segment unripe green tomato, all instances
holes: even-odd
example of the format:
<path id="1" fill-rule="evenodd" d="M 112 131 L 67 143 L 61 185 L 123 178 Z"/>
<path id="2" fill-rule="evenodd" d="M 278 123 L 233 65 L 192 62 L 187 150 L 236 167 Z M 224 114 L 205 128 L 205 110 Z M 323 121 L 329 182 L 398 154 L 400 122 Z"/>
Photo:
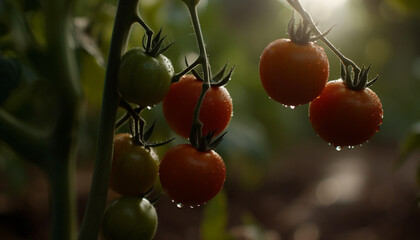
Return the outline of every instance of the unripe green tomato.
<path id="1" fill-rule="evenodd" d="M 118 75 L 118 85 L 119 91 L 122 97 L 129 102 L 134 103 L 142 107 L 151 106 L 156 104 L 163 100 L 169 90 L 174 70 L 170 60 L 161 54 L 155 57 L 147 55 L 142 48 L 133 48 L 126 53 L 122 58 Z"/>
<path id="2" fill-rule="evenodd" d="M 148 148 L 135 144 L 131 134 L 125 133 L 120 133 L 115 135 L 114 140 L 114 147 L 112 167 L 110 178 L 109 187 L 116 192 L 122 195 L 131 196 L 139 196 L 146 193 L 148 191 L 153 187 L 158 177 L 158 171 L 159 159 L 153 148 Z"/>
<path id="3" fill-rule="evenodd" d="M 156 211 L 153 205 L 145 198 L 131 197 L 121 197 L 113 202 L 105 211 L 102 226 L 102 231 L 103 237 L 107 240 L 152 240 L 156 232 L 158 220 Z"/>

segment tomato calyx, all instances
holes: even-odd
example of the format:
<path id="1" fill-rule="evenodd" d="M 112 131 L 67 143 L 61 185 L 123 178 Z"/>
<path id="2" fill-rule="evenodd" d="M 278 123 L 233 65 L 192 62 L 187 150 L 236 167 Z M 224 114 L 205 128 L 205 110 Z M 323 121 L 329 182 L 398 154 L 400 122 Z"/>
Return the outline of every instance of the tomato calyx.
<path id="1" fill-rule="evenodd" d="M 231 79 L 231 77 L 235 68 L 235 66 L 231 67 L 228 73 L 225 76 L 226 69 L 228 65 L 228 63 L 226 63 L 222 69 L 213 76 L 210 76 L 210 86 L 213 87 L 220 87 L 226 85 Z M 199 81 L 204 82 L 204 79 L 193 69 L 192 68 L 191 72 Z"/>
<path id="2" fill-rule="evenodd" d="M 319 35 L 315 36 L 311 36 L 312 34 L 311 26 L 310 22 L 306 19 L 304 18 L 298 25 L 296 29 L 295 22 L 294 11 L 291 18 L 289 21 L 287 29 L 289 35 L 292 42 L 303 45 L 307 44 L 310 42 L 314 42 L 319 39 L 323 38 L 335 27 L 333 26 L 325 32 Z"/>
<path id="3" fill-rule="evenodd" d="M 213 140 L 216 130 L 210 132 L 204 136 L 202 134 L 202 128 L 203 124 L 200 122 L 193 124 L 190 133 L 189 141 L 193 147 L 202 152 L 206 152 L 210 150 L 214 150 L 222 141 L 227 132 L 222 133 L 220 136 Z"/>
<path id="4" fill-rule="evenodd" d="M 153 41 L 148 41 L 149 36 L 144 35 L 142 39 L 142 45 L 144 50 L 145 48 L 145 54 L 149 55 L 150 56 L 155 57 L 164 52 L 171 46 L 175 43 L 173 42 L 172 42 L 168 45 L 167 46 L 163 45 L 163 41 L 166 39 L 166 35 L 162 37 L 161 38 L 162 29 L 162 27 L 159 31 L 152 40 Z"/>
<path id="5" fill-rule="evenodd" d="M 133 108 L 125 99 L 120 99 L 120 106 L 126 110 L 127 112 L 122 118 L 118 120 L 116 124 L 116 128 L 120 127 L 124 123 L 128 120 L 130 120 L 130 128 L 135 144 L 142 146 L 146 148 L 155 147 L 161 146 L 169 143 L 176 138 L 172 138 L 164 141 L 158 142 L 151 142 L 149 141 L 152 134 L 155 126 L 155 121 L 146 131 L 146 121 L 140 116 L 141 112 L 147 107 L 141 107 Z"/>
<path id="6" fill-rule="evenodd" d="M 363 64 L 361 68 L 356 67 L 352 65 L 346 66 L 342 63 L 341 64 L 341 77 L 346 86 L 350 89 L 355 90 L 363 90 L 363 89 L 371 86 L 379 79 L 380 75 L 379 73 L 375 78 L 374 78 L 370 80 L 368 78 L 368 74 L 370 70 L 371 66 L 365 67 Z"/>
<path id="7" fill-rule="evenodd" d="M 208 70 L 208 71 L 210 75 L 210 86 L 213 87 L 219 87 L 224 86 L 230 81 L 234 71 L 235 67 L 236 66 L 232 66 L 225 76 L 225 74 L 228 66 L 227 62 L 219 72 L 217 72 L 213 77 L 211 74 L 211 69 Z M 182 71 L 179 73 L 174 75 L 172 79 L 172 82 L 178 82 L 181 77 L 186 74 L 190 71 L 195 76 L 198 81 L 204 82 L 204 78 L 194 69 L 199 63 L 199 57 L 194 63 L 190 64 L 189 64 L 187 59 L 185 56 L 184 60 L 187 67 Z"/>

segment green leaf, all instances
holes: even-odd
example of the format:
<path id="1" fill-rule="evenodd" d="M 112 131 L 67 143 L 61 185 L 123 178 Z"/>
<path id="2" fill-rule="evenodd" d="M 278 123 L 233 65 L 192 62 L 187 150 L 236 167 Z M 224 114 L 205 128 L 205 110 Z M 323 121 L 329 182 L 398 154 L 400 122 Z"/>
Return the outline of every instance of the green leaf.
<path id="1" fill-rule="evenodd" d="M 221 240 L 230 240 L 232 239 L 228 234 L 226 230 L 228 218 L 227 209 L 227 203 L 226 196 L 223 189 L 217 196 L 207 203 L 204 210 L 202 223 L 201 226 L 201 240 L 212 240 L 216 239 Z"/>
<path id="2" fill-rule="evenodd" d="M 420 122 L 413 125 L 409 134 L 401 144 L 398 158 L 397 165 L 398 167 L 402 165 L 408 158 L 411 153 L 415 150 L 419 148 L 420 148 Z"/>

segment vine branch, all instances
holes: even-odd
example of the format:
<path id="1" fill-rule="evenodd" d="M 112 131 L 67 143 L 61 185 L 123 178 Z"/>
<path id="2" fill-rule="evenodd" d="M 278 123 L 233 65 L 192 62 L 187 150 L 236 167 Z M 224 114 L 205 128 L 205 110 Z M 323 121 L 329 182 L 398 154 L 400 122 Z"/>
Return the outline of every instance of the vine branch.
<path id="1" fill-rule="evenodd" d="M 111 167 L 113 147 L 113 141 L 116 118 L 117 110 L 120 98 L 117 83 L 118 73 L 121 57 L 125 50 L 131 27 L 138 15 L 137 8 L 139 0 L 120 0 L 118 3 L 112 36 L 110 50 L 106 72 L 105 83 L 102 104 L 96 156 L 94 171 L 91 188 L 86 210 L 79 235 L 79 240 L 96 240 L 99 233 L 106 204 L 106 199 L 108 191 L 108 184 Z"/>

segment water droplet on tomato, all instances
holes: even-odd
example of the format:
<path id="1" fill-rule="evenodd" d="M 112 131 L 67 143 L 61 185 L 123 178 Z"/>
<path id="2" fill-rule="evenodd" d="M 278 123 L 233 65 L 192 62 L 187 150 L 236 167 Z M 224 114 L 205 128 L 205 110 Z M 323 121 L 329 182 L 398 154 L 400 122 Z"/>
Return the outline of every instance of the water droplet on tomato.
<path id="1" fill-rule="evenodd" d="M 183 206 L 183 204 L 182 203 L 178 203 L 175 205 L 179 208 L 182 208 Z"/>
<path id="2" fill-rule="evenodd" d="M 342 147 L 341 149 L 341 146 L 336 146 L 336 148 L 335 148 L 337 151 L 341 151 Z"/>
<path id="3" fill-rule="evenodd" d="M 152 106 L 147 106 L 146 108 L 149 110 L 153 109 L 152 108 Z"/>
<path id="4" fill-rule="evenodd" d="M 291 108 L 289 109 L 293 109 L 292 110 L 296 108 L 296 106 L 292 105 L 288 106 Z"/>
<path id="5" fill-rule="evenodd" d="M 195 207 L 191 205 L 190 204 L 190 208 L 193 209 Z"/>

